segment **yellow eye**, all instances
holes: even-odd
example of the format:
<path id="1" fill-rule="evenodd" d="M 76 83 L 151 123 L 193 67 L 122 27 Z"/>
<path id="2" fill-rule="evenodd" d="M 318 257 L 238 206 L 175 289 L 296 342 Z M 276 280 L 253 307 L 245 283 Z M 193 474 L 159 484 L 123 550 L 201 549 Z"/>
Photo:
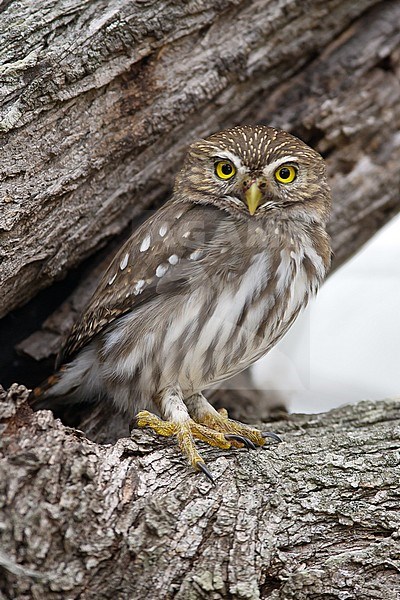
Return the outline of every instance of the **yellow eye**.
<path id="1" fill-rule="evenodd" d="M 283 165 L 276 170 L 274 175 L 276 180 L 281 183 L 285 184 L 293 182 L 297 175 L 297 169 L 290 165 Z"/>
<path id="2" fill-rule="evenodd" d="M 236 170 L 235 166 L 229 161 L 225 160 L 224 161 L 220 161 L 215 164 L 215 172 L 218 177 L 223 180 L 227 180 L 231 178 L 235 175 L 236 171 Z"/>

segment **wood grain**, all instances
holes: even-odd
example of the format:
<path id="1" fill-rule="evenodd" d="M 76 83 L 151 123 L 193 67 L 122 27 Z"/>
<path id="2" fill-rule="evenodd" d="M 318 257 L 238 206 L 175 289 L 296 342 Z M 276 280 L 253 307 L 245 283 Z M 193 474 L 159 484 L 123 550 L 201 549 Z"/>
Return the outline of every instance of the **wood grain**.
<path id="1" fill-rule="evenodd" d="M 2 518 L 0 532 L 0 593 L 11 599 L 45 598 L 70 600 L 147 598 L 151 600 L 244 599 L 286 600 L 359 598 L 397 600 L 400 594 L 398 482 L 400 475 L 400 400 L 389 400 L 340 408 L 323 415 L 291 415 L 288 420 L 264 425 L 280 433 L 284 443 L 255 451 L 222 451 L 204 447 L 200 449 L 216 479 L 216 487 L 188 467 L 172 441 L 155 440 L 151 434 L 137 431 L 113 445 L 98 445 L 88 441 L 80 432 L 65 427 L 46 410 L 33 414 L 24 402 L 27 393 L 24 387 L 15 386 L 0 398 L 1 449 L 0 454 L 0 502 Z"/>
<path id="2" fill-rule="evenodd" d="M 110 1 L 22 2 L 5 2 L 0 8 L 1 61 L 0 70 L 0 283 L 1 287 L 0 316 L 23 304 L 126 228 L 134 217 L 167 194 L 188 143 L 195 138 L 237 123 L 266 122 L 280 126 L 299 134 L 327 156 L 335 195 L 335 210 L 331 228 L 334 235 L 338 261 L 342 261 L 398 210 L 399 108 L 399 1 L 377 2 L 372 0 L 286 1 L 197 0 L 184 3 Z"/>

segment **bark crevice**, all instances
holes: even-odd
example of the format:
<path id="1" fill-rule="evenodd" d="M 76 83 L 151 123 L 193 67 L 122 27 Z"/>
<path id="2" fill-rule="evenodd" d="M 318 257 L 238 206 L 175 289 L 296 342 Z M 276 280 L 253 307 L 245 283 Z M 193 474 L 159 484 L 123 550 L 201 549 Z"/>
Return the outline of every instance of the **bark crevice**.
<path id="1" fill-rule="evenodd" d="M 180 3 L 93 0 L 31 3 L 2 2 L 0 25 L 3 52 L 0 58 L 0 317 L 0 382 L 34 384 L 48 373 L 62 339 L 90 295 L 103 268 L 134 222 L 166 199 L 189 142 L 235 124 L 258 123 L 285 128 L 316 148 L 326 159 L 335 200 L 330 228 L 337 268 L 399 211 L 400 169 L 400 1 L 318 0 L 311 4 L 296 0 L 286 5 L 276 1 L 208 0 Z M 65 426 L 47 410 L 33 414 L 26 403 L 27 389 L 14 385 L 8 393 L 0 392 L 0 596 L 15 599 L 96 598 L 219 599 L 230 598 L 300 600 L 304 598 L 397 600 L 400 595 L 398 483 L 400 471 L 400 401 L 365 402 L 322 415 L 278 417 L 265 426 L 282 434 L 285 443 L 258 452 L 201 450 L 219 483 L 215 488 L 190 470 L 172 442 L 157 440 L 149 433 L 135 431 L 129 439 L 124 420 L 100 410 L 74 418 L 87 434 Z M 266 420 L 269 408 L 247 374 L 219 394 L 218 403 L 242 421 Z M 51 284 L 70 273 L 64 289 Z"/>
<path id="2" fill-rule="evenodd" d="M 284 420 L 265 425 L 281 434 L 284 443 L 255 451 L 222 451 L 202 446 L 201 451 L 216 479 L 216 487 L 189 468 L 174 443 L 137 430 L 113 444 L 99 445 L 88 440 L 81 432 L 64 426 L 47 411 L 32 412 L 26 403 L 27 391 L 23 386 L 15 386 L 0 397 L 1 456 L 0 461 L 0 503 L 2 511 L 0 570 L 0 589 L 7 598 L 138 598 L 273 598 L 277 600 L 312 598 L 397 598 L 400 593 L 398 482 L 400 471 L 400 403 L 397 399 L 346 406 L 320 415 L 290 415 Z"/>

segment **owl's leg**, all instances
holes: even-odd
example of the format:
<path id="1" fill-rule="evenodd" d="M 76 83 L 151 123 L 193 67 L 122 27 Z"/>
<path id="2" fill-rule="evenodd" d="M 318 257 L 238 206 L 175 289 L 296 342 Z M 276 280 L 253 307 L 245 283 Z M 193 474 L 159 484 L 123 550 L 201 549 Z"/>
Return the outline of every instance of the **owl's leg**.
<path id="1" fill-rule="evenodd" d="M 232 445 L 239 447 L 246 446 L 255 449 L 255 445 L 262 446 L 265 444 L 265 438 L 269 437 L 278 442 L 282 441 L 280 437 L 275 433 L 262 431 L 228 418 L 228 412 L 224 409 L 217 411 L 200 392 L 185 400 L 186 405 L 190 415 L 195 422 L 204 426 L 211 430 L 223 433 L 226 439 L 232 440 Z"/>
<path id="2" fill-rule="evenodd" d="M 159 435 L 170 437 L 175 436 L 182 453 L 186 456 L 193 467 L 204 472 L 211 481 L 214 481 L 211 474 L 205 465 L 204 461 L 196 449 L 195 439 L 201 440 L 212 446 L 218 447 L 222 449 L 229 449 L 232 443 L 226 438 L 224 434 L 194 421 L 191 417 L 185 404 L 179 387 L 169 387 L 162 392 L 154 401 L 163 419 L 147 411 L 140 411 L 136 417 L 136 424 L 140 427 L 149 427 Z"/>

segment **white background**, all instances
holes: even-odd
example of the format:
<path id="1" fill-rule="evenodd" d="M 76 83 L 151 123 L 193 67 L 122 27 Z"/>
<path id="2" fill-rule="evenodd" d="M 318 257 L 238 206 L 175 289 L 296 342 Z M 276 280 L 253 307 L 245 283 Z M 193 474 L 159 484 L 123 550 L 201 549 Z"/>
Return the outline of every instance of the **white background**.
<path id="1" fill-rule="evenodd" d="M 323 412 L 335 406 L 364 399 L 377 399 L 400 396 L 400 216 L 384 228 L 354 257 L 330 277 L 320 290 L 317 297 L 298 319 L 286 336 L 271 352 L 254 366 L 254 372 L 257 383 L 266 390 L 278 390 L 288 406 L 290 412 Z"/>

